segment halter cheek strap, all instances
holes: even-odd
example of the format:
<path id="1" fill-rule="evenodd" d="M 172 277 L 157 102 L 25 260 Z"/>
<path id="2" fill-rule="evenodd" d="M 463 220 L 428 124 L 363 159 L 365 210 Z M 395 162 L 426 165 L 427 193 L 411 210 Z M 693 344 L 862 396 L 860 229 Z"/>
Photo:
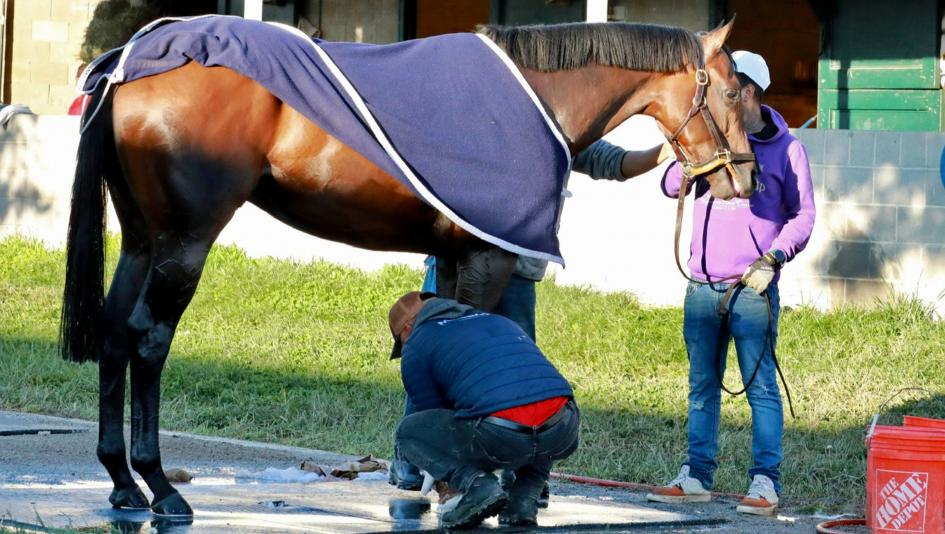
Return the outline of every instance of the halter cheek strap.
<path id="1" fill-rule="evenodd" d="M 755 161 L 754 153 L 732 153 L 726 139 L 721 133 L 708 107 L 706 92 L 710 77 L 702 64 L 696 71 L 696 89 L 689 112 L 686 117 L 669 139 L 679 161 L 681 162 L 683 174 L 690 178 L 709 173 L 724 166 L 733 177 L 737 174 L 732 164 Z M 717 148 L 713 157 L 701 162 L 693 163 L 679 141 L 679 137 L 694 117 L 701 114 Z"/>

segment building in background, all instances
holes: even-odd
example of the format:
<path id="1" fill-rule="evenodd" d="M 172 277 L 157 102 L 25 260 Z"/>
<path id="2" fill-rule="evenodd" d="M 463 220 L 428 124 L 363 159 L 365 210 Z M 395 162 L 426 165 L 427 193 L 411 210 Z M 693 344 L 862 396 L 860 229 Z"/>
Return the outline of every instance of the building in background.
<path id="1" fill-rule="evenodd" d="M 514 25 L 588 20 L 589 11 L 605 6 L 607 20 L 671 24 L 704 31 L 737 14 L 736 30 L 730 41 L 731 47 L 756 50 L 768 59 L 773 81 L 768 100 L 784 114 L 790 126 L 799 127 L 815 117 L 817 127 L 846 129 L 940 131 L 943 125 L 940 56 L 942 8 L 938 0 L 883 1 L 879 0 L 548 0 L 129 0 L 158 6 L 163 13 L 186 15 L 202 13 L 243 14 L 259 5 L 263 19 L 290 24 L 323 39 L 383 43 L 473 29 L 481 23 Z M 62 113 L 74 97 L 74 78 L 80 63 L 78 52 L 86 26 L 99 0 L 0 0 L 3 16 L 1 81 L 3 103 L 25 103 L 38 113 Z"/>
<path id="2" fill-rule="evenodd" d="M 940 57 L 942 52 L 940 43 L 943 7 L 938 0 L 912 0 L 896 2 L 885 0 L 813 0 L 812 4 L 820 20 L 824 21 L 822 40 L 823 53 L 819 60 L 817 121 L 819 128 L 869 130 L 918 131 L 942 131 L 943 124 Z"/>

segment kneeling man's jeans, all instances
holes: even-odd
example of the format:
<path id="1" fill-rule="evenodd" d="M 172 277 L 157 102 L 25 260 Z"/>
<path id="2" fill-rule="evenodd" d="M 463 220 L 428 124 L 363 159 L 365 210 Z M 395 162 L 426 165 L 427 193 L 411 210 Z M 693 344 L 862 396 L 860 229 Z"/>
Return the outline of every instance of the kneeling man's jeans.
<path id="1" fill-rule="evenodd" d="M 542 432 L 529 434 L 495 425 L 481 419 L 456 419 L 452 410 L 441 409 L 427 410 L 408 415 L 402 420 L 396 432 L 395 441 L 400 452 L 411 462 L 437 479 L 448 482 L 452 488 L 465 492 L 475 478 L 483 473 L 501 469 L 515 471 L 516 481 L 509 493 L 512 502 L 537 498 L 549 476 L 553 460 L 567 458 L 577 449 L 579 437 L 579 412 L 574 402 L 570 401 L 562 408 L 565 412 L 559 420 Z"/>
<path id="2" fill-rule="evenodd" d="M 776 341 L 779 310 L 778 286 L 771 284 L 766 291 L 771 304 L 772 320 L 770 335 L 775 339 L 769 340 L 768 309 L 764 297 L 750 288 L 742 286 L 736 290 L 730 302 L 727 328 L 723 329 L 718 309 L 728 284 L 704 285 L 689 283 L 684 306 L 684 336 L 689 358 L 688 436 L 688 463 L 691 476 L 700 480 L 705 488 L 711 488 L 716 467 L 720 414 L 720 376 L 725 374 L 725 357 L 719 358 L 718 352 L 727 353 L 730 339 L 734 339 L 738 363 L 743 385 L 749 380 L 756 366 L 761 365 L 746 395 L 751 409 L 752 427 L 752 465 L 748 473 L 750 478 L 757 474 L 767 475 L 774 483 L 776 491 L 780 492 L 780 465 L 782 457 L 783 411 L 771 346 Z"/>

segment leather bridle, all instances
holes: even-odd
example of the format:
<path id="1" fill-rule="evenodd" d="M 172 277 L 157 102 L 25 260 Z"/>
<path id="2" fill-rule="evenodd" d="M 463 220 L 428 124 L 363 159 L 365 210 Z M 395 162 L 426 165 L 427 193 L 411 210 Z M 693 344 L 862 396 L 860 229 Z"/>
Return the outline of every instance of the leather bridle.
<path id="1" fill-rule="evenodd" d="M 681 162 L 683 174 L 690 179 L 712 172 L 724 166 L 734 178 L 737 174 L 732 164 L 754 162 L 756 158 L 752 152 L 744 153 L 733 153 L 724 135 L 722 135 L 708 107 L 706 92 L 710 81 L 709 76 L 701 61 L 699 67 L 696 71 L 696 89 L 688 115 L 668 139 L 676 154 L 677 160 Z M 704 122 L 715 142 L 716 150 L 713 158 L 694 164 L 679 141 L 679 137 L 694 117 L 700 114 L 703 118 Z"/>
<path id="2" fill-rule="evenodd" d="M 679 190 L 674 244 L 675 256 L 677 267 L 686 279 L 693 282 L 704 283 L 693 279 L 682 267 L 679 252 L 679 246 L 685 198 L 691 181 L 723 167 L 735 178 L 737 174 L 733 165 L 738 163 L 755 162 L 755 156 L 752 152 L 744 153 L 733 153 L 724 135 L 722 135 L 708 107 L 706 91 L 710 81 L 709 76 L 701 59 L 695 74 L 696 88 L 690 109 L 686 117 L 668 139 L 682 168 L 682 179 Z M 700 114 L 717 147 L 713 158 L 694 164 L 679 141 L 679 137 L 693 119 Z"/>

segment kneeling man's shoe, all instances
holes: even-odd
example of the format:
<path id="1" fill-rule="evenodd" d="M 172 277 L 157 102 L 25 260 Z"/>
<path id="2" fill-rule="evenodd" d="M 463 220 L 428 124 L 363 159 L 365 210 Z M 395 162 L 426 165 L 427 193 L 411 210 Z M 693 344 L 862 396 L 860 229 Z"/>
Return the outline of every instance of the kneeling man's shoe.
<path id="1" fill-rule="evenodd" d="M 549 507 L 550 499 L 550 492 L 549 483 L 545 482 L 541 493 L 538 499 L 538 508 L 546 509 Z"/>
<path id="2" fill-rule="evenodd" d="M 695 478 L 690 476 L 690 469 L 688 465 L 683 465 L 677 477 L 665 486 L 656 488 L 650 493 L 645 496 L 648 501 L 668 503 L 708 502 L 711 498 L 711 493 L 703 487 L 702 482 Z"/>
<path id="3" fill-rule="evenodd" d="M 423 477 L 418 468 L 403 459 L 396 459 L 390 464 L 388 483 L 396 486 L 400 489 L 411 491 L 420 490 L 423 482 Z"/>
<path id="4" fill-rule="evenodd" d="M 775 490 L 773 481 L 769 477 L 758 474 L 754 476 L 747 495 L 742 499 L 741 503 L 737 506 L 736 511 L 742 513 L 769 516 L 775 514 L 778 506 L 779 500 L 778 494 Z"/>
<path id="5" fill-rule="evenodd" d="M 506 505 L 508 501 L 508 496 L 499 483 L 498 479 L 491 473 L 481 475 L 474 480 L 468 489 L 460 496 L 454 497 L 438 508 L 440 516 L 440 527 L 448 529 L 463 529 L 476 527 L 485 519 L 499 513 Z"/>
<path id="6" fill-rule="evenodd" d="M 537 526 L 537 514 L 539 506 L 538 502 L 534 500 L 513 501 L 509 502 L 505 509 L 499 515 L 498 521 L 500 526 L 509 527 L 528 527 Z"/>

